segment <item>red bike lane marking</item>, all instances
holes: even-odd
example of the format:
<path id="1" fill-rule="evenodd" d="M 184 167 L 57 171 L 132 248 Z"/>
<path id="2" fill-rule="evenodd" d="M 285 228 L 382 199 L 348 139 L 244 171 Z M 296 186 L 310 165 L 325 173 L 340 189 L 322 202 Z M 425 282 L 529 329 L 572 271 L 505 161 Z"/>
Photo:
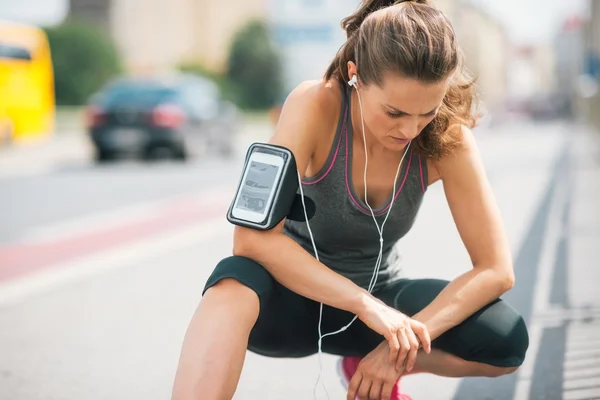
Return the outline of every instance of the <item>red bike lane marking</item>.
<path id="1" fill-rule="evenodd" d="M 45 268 L 50 268 L 78 257 L 89 255 L 103 251 L 166 231 L 197 223 L 223 220 L 231 197 L 223 196 L 204 203 L 199 198 L 181 199 L 163 205 L 155 215 L 138 220 L 130 221 L 121 225 L 102 228 L 63 238 L 34 243 L 19 243 L 5 247 L 0 247 L 0 282 L 20 277 Z"/>

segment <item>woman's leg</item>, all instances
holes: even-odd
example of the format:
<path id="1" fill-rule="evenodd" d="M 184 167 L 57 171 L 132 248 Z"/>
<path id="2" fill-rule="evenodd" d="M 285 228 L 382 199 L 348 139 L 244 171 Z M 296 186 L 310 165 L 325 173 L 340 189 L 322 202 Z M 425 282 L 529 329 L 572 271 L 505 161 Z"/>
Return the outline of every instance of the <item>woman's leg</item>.
<path id="1" fill-rule="evenodd" d="M 457 326 L 444 333 L 432 343 L 433 351 L 428 355 L 421 351 L 418 356 L 415 372 L 426 372 L 449 377 L 481 376 L 494 377 L 514 372 L 523 363 L 529 343 L 528 332 L 524 321 L 518 313 L 502 300 L 496 300 L 481 309 Z M 448 281 L 433 279 L 417 279 L 415 280 L 402 280 L 392 285 L 381 294 L 382 300 L 408 315 L 414 315 L 428 305 L 447 285 Z"/>
<path id="2" fill-rule="evenodd" d="M 232 398 L 238 383 L 247 350 L 269 357 L 303 357 L 315 353 L 317 340 L 315 325 L 318 315 L 315 303 L 290 291 L 275 281 L 261 265 L 247 258 L 233 256 L 225 259 L 219 263 L 206 283 L 204 296 L 190 323 L 184 339 L 172 395 L 173 400 L 219 400 Z"/>
<path id="3" fill-rule="evenodd" d="M 460 324 L 446 332 L 432 342 L 432 352 L 428 355 L 423 352 L 419 352 L 413 373 L 424 372 L 442 376 L 453 377 L 481 376 L 494 377 L 514 372 L 523 362 L 529 342 L 526 326 L 521 316 L 503 301 L 496 300 L 475 313 Z M 415 280 L 401 280 L 374 294 L 387 304 L 410 316 L 416 314 L 433 301 L 449 282 L 435 279 L 417 279 Z M 347 338 L 352 338 L 352 342 L 345 340 L 343 344 L 346 350 L 336 353 L 341 355 L 364 356 L 381 343 L 384 339 L 361 322 L 357 320 L 349 330 Z"/>
<path id="4" fill-rule="evenodd" d="M 459 357 L 438 349 L 433 348 L 430 354 L 427 354 L 422 351 L 418 352 L 417 361 L 413 370 L 405 375 L 421 373 L 429 373 L 440 376 L 449 377 L 473 377 L 477 376 L 486 377 L 496 377 L 514 372 L 519 367 L 498 367 L 483 363 L 472 361 L 467 361 Z"/>
<path id="5" fill-rule="evenodd" d="M 259 300 L 257 294 L 251 289 L 236 280 L 224 279 L 208 290 L 192 318 L 185 336 L 173 388 L 172 400 L 221 399 L 231 399 L 236 389 L 245 357 L 249 334 L 259 314 Z"/>

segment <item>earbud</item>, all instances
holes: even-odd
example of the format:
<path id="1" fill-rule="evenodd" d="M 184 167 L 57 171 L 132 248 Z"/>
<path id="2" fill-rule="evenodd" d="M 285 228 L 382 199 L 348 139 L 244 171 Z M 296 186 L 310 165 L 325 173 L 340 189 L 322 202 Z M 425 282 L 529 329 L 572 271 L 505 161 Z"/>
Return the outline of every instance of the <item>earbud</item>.
<path id="1" fill-rule="evenodd" d="M 357 83 L 357 76 L 355 75 L 354 74 L 349 82 L 348 80 L 348 85 L 351 86 L 355 86 Z"/>

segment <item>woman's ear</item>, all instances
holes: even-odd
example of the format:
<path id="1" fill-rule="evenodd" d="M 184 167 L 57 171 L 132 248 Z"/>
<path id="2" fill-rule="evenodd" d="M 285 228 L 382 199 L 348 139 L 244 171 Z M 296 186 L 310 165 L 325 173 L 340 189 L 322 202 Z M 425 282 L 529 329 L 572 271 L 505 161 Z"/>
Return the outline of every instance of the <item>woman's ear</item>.
<path id="1" fill-rule="evenodd" d="M 352 61 L 348 61 L 347 66 L 347 68 L 348 76 L 351 80 L 354 75 L 358 75 L 357 67 L 355 63 Z"/>
<path id="2" fill-rule="evenodd" d="M 350 61 L 347 63 L 349 82 L 348 80 L 348 85 L 353 86 L 357 86 L 358 82 L 358 75 L 357 68 L 356 64 L 352 61 Z"/>

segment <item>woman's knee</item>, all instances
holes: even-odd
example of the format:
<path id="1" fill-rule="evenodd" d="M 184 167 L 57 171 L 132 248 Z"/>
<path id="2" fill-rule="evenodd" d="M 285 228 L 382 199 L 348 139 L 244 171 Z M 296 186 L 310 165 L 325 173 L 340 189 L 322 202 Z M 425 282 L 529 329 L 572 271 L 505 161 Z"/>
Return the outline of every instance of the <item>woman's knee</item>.
<path id="1" fill-rule="evenodd" d="M 508 333 L 504 335 L 504 339 L 501 343 L 500 348 L 501 353 L 506 355 L 506 358 L 503 367 L 507 368 L 508 373 L 513 372 L 524 362 L 529 345 L 529 335 L 526 323 L 522 316 L 518 314 L 513 309 L 512 313 L 516 314 L 507 320 L 507 327 Z"/>
<path id="2" fill-rule="evenodd" d="M 459 325 L 445 333 L 433 342 L 433 346 L 456 356 L 466 361 L 472 362 L 473 369 L 471 373 L 475 376 L 499 376 L 514 372 L 524 361 L 529 344 L 529 337 L 524 319 L 512 308 L 502 300 L 496 300 L 472 315 Z"/>
<path id="3" fill-rule="evenodd" d="M 206 291 L 201 302 L 201 307 L 210 309 L 222 316 L 229 316 L 242 324 L 240 325 L 247 325 L 249 329 L 255 324 L 259 316 L 260 308 L 260 303 L 258 295 L 251 289 L 242 283 L 232 278 L 225 278 L 220 280 L 209 288 Z"/>
<path id="4" fill-rule="evenodd" d="M 230 256 L 222 260 L 217 264 L 209 278 L 207 280 L 203 292 L 203 296 L 210 289 L 216 286 L 239 286 L 244 287 L 253 292 L 257 295 L 260 301 L 264 301 L 266 297 L 270 295 L 274 287 L 275 282 L 273 278 L 267 270 L 263 266 L 251 259 L 239 256 Z"/>
<path id="5" fill-rule="evenodd" d="M 462 338 L 466 341 L 471 341 L 473 354 L 477 361 L 490 365 L 486 376 L 499 376 L 514 372 L 524 362 L 529 345 L 529 336 L 526 324 L 522 316 L 502 300 L 498 300 L 477 315 L 468 327 L 468 332 L 462 332 Z"/>
<path id="6" fill-rule="evenodd" d="M 227 307 L 230 314 L 238 310 L 243 314 L 247 316 L 255 323 L 259 315 L 261 302 L 270 295 L 273 287 L 273 279 L 270 275 L 260 264 L 243 257 L 233 256 L 224 259 L 218 263 L 207 281 L 203 292 L 204 302 L 209 302 L 213 301 L 218 307 Z"/>

